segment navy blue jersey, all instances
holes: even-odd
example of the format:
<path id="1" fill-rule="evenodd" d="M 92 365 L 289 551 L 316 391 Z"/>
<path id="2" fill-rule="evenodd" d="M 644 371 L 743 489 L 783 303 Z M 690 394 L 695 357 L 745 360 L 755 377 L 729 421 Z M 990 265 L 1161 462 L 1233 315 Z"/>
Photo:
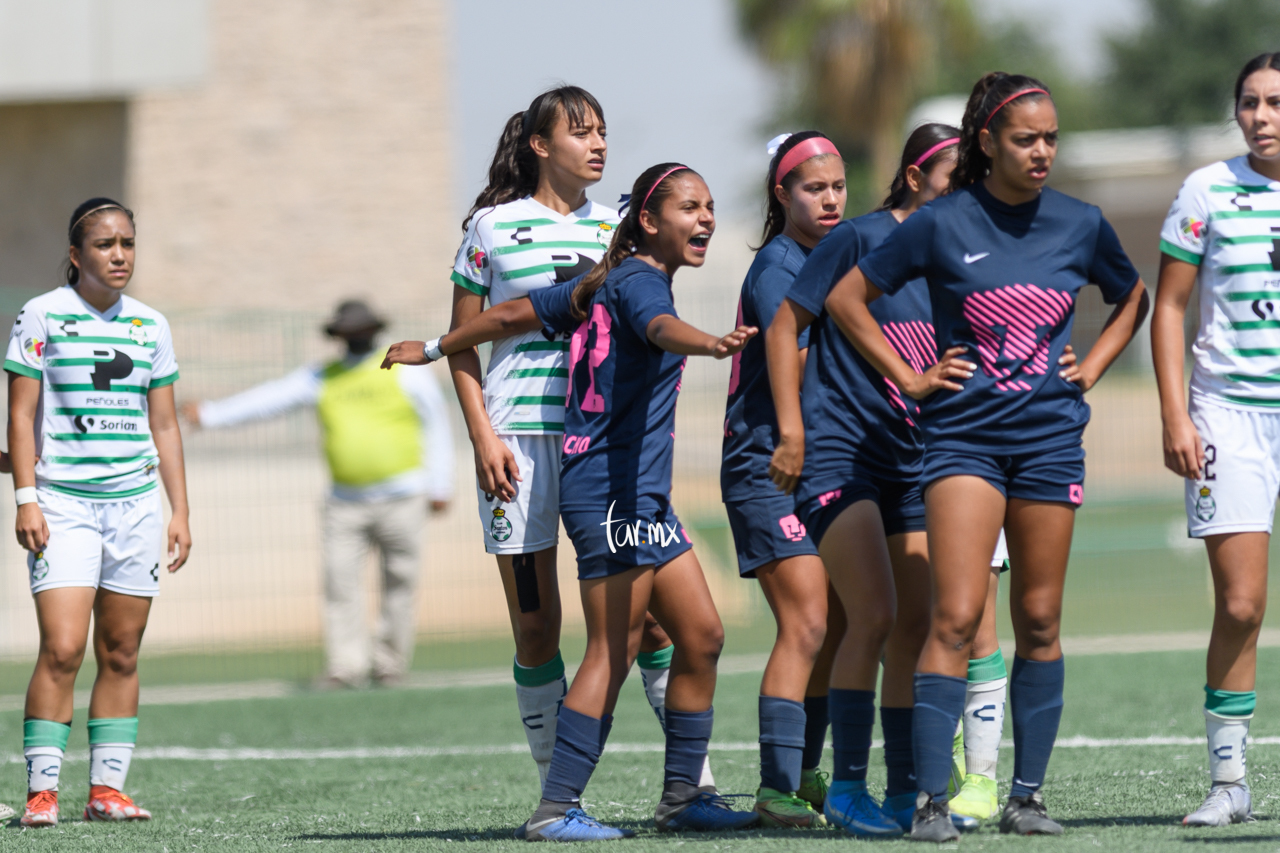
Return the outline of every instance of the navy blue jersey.
<path id="1" fill-rule="evenodd" d="M 1098 208 L 1047 188 L 1034 201 L 1014 206 L 995 199 L 980 182 L 933 201 L 912 216 L 858 265 L 870 282 L 886 293 L 895 293 L 922 275 L 927 280 L 939 351 L 964 345 L 980 367 L 959 392 L 938 390 L 922 405 L 921 422 L 929 448 L 1012 455 L 1050 450 L 1077 443 L 1090 415 L 1079 386 L 1058 376 L 1057 361 L 1070 341 L 1076 298 L 1085 284 L 1098 284 L 1108 305 L 1126 298 L 1139 276 Z"/>
<path id="2" fill-rule="evenodd" d="M 882 478 L 895 481 L 915 481 L 921 472 L 923 441 L 914 419 L 919 411 L 914 401 L 905 397 L 858 352 L 824 308 L 828 294 L 847 273 L 900 226 L 889 211 L 878 211 L 839 223 L 819 242 L 793 283 L 788 299 L 815 316 L 801 400 L 806 438 L 804 471 L 797 495 L 798 503 L 846 486 L 856 470 L 867 469 Z M 937 360 L 927 286 L 922 278 L 907 283 L 897 294 L 871 302 L 870 311 L 897 352 L 920 373 Z"/>
<path id="3" fill-rule="evenodd" d="M 778 441 L 778 425 L 769 381 L 764 334 L 811 250 L 780 234 L 759 251 L 744 280 L 738 306 L 736 326 L 756 326 L 760 331 L 732 360 L 722 451 L 721 485 L 723 501 L 733 501 L 772 496 L 779 492 L 768 476 L 768 466 Z M 799 348 L 808 346 L 808 330 L 800 336 Z"/>
<path id="4" fill-rule="evenodd" d="M 529 293 L 535 312 L 549 333 L 570 332 L 569 381 L 562 459 L 560 509 L 606 509 L 616 501 L 618 511 L 659 513 L 670 505 L 676 403 L 686 358 L 663 351 L 646 338 L 648 324 L 659 315 L 678 316 L 673 300 L 670 277 L 644 262 L 630 257 L 613 269 L 593 296 L 585 322 L 572 316 L 571 296 L 578 279 Z"/>

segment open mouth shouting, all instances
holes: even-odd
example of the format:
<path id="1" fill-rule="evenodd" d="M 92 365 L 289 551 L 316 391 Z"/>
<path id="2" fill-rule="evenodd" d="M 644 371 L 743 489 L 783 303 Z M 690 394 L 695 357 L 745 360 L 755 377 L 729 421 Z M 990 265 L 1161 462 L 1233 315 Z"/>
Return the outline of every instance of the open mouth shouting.
<path id="1" fill-rule="evenodd" d="M 706 231 L 692 236 L 688 242 L 690 247 L 693 251 L 701 254 L 706 252 L 712 233 L 711 231 Z"/>

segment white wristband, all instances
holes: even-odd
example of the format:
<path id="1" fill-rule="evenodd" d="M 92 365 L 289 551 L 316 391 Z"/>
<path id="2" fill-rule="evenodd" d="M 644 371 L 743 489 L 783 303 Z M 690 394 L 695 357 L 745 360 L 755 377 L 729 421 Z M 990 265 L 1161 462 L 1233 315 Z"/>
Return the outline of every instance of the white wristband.
<path id="1" fill-rule="evenodd" d="M 17 506 L 21 506 L 28 503 L 33 503 L 37 501 L 37 491 L 35 487 L 22 487 L 15 489 L 15 498 Z"/>
<path id="2" fill-rule="evenodd" d="M 424 355 L 429 362 L 434 362 L 439 360 L 445 356 L 440 347 L 441 338 L 439 337 L 424 344 Z"/>

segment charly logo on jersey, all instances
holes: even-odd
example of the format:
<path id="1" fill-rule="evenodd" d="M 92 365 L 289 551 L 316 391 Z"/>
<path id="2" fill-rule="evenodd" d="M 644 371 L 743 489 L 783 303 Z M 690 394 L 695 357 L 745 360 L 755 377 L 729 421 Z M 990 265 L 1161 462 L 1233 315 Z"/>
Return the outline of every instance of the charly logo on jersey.
<path id="1" fill-rule="evenodd" d="M 490 533 L 493 539 L 500 542 L 505 541 L 510 538 L 513 532 L 513 527 L 509 519 L 507 519 L 505 510 L 497 508 L 492 511 L 493 516 L 490 526 Z"/>
<path id="2" fill-rule="evenodd" d="M 1210 521 L 1216 513 L 1216 503 L 1214 499 L 1211 495 L 1211 489 L 1206 486 L 1202 486 L 1199 490 L 1199 496 L 1195 504 L 1195 513 L 1198 519 L 1204 522 Z"/>
<path id="3" fill-rule="evenodd" d="M 603 222 L 599 224 L 596 235 L 597 242 L 604 248 L 608 248 L 610 245 L 617 226 Z"/>
<path id="4" fill-rule="evenodd" d="M 482 248 L 472 245 L 467 252 L 467 264 L 475 273 L 479 273 L 489 265 L 488 257 Z"/>
<path id="5" fill-rule="evenodd" d="M 42 551 L 35 553 L 32 563 L 31 572 L 31 576 L 34 581 L 38 581 L 42 580 L 48 575 L 49 569 L 49 564 Z"/>
<path id="6" fill-rule="evenodd" d="M 605 528 L 607 542 L 611 553 L 617 553 L 617 547 L 635 547 L 642 544 L 646 544 L 664 547 L 681 542 L 681 536 L 687 542 L 688 536 L 684 529 L 665 522 L 647 521 L 643 519 L 614 519 L 613 514 L 616 501 L 610 504 L 605 521 L 599 524 Z"/>

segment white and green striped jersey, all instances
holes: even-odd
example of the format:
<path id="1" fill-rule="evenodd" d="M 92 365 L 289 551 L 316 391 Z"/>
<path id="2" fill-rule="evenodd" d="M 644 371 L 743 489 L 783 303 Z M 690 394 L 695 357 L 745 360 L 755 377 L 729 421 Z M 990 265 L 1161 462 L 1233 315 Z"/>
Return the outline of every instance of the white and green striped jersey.
<path id="1" fill-rule="evenodd" d="M 1280 407 L 1280 184 L 1250 169 L 1246 155 L 1201 168 L 1187 177 L 1162 227 L 1160 247 L 1164 254 L 1198 266 L 1200 325 L 1192 348 L 1195 360 L 1190 389 L 1233 407 L 1270 410 Z"/>
<path id="2" fill-rule="evenodd" d="M 4 366 L 8 372 L 40 380 L 43 388 L 36 423 L 37 485 L 88 501 L 105 502 L 129 499 L 156 489 L 158 456 L 149 428 L 147 392 L 175 382 L 179 376 L 167 320 L 158 312 L 124 294 L 105 314 L 85 302 L 71 286 L 64 286 L 27 301 L 12 329 Z"/>
<path id="3" fill-rule="evenodd" d="M 455 284 L 488 299 L 490 305 L 528 296 L 529 292 L 572 279 L 590 270 L 604 255 L 619 221 L 616 211 L 589 201 L 568 215 L 559 214 L 527 196 L 518 200 L 478 211 L 472 219 L 458 253 L 451 279 Z M 497 434 L 553 434 L 562 432 L 569 375 L 567 365 L 568 335 L 548 336 L 539 330 L 494 341 L 484 385 L 484 400 L 491 424 Z"/>

